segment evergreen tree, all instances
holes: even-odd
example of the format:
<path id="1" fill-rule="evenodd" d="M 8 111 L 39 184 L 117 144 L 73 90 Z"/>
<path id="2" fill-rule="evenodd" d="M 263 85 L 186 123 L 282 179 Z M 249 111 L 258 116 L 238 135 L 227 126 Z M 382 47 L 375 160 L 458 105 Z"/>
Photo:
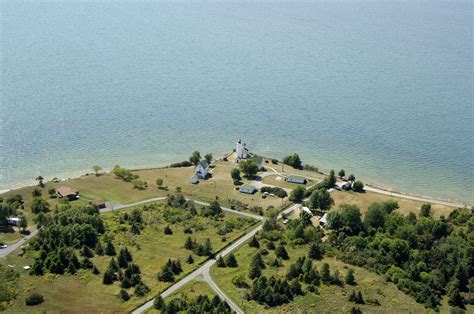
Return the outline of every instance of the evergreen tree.
<path id="1" fill-rule="evenodd" d="M 270 241 L 270 242 L 267 243 L 266 246 L 268 250 L 275 250 L 275 248 L 276 248 L 274 243 Z"/>
<path id="2" fill-rule="evenodd" d="M 238 264 L 234 254 L 232 253 L 230 253 L 226 258 L 226 263 L 227 267 L 229 267 L 233 268 L 238 267 Z"/>
<path id="3" fill-rule="evenodd" d="M 324 254 L 323 250 L 319 244 L 320 243 L 313 243 L 309 248 L 308 257 L 311 259 L 319 260 L 323 258 L 323 254 Z"/>
<path id="4" fill-rule="evenodd" d="M 116 255 L 116 251 L 114 246 L 111 240 L 108 240 L 106 246 L 105 250 L 105 254 L 110 256 L 114 256 Z"/>
<path id="5" fill-rule="evenodd" d="M 122 289 L 121 289 L 119 293 L 119 298 L 124 301 L 128 301 L 130 298 L 130 296 L 126 290 Z"/>
<path id="6" fill-rule="evenodd" d="M 193 259 L 192 255 L 189 255 L 187 259 L 187 263 L 189 264 L 193 264 L 194 263 L 194 259 Z"/>
<path id="7" fill-rule="evenodd" d="M 172 235 L 173 233 L 172 229 L 168 226 L 166 226 L 164 230 L 164 234 L 167 235 Z"/>
<path id="8" fill-rule="evenodd" d="M 131 254 L 126 247 L 120 250 L 118 258 L 118 265 L 122 268 L 127 268 L 128 265 L 133 259 Z"/>
<path id="9" fill-rule="evenodd" d="M 355 285 L 354 269 L 350 268 L 348 269 L 347 270 L 345 276 L 345 282 L 350 285 Z"/>
<path id="10" fill-rule="evenodd" d="M 261 255 L 258 253 L 257 253 L 252 260 L 250 267 L 249 274 L 250 275 L 248 275 L 250 279 L 254 279 L 259 277 L 261 276 L 262 268 L 258 258 L 256 258 L 257 254 L 261 260 Z"/>
<path id="11" fill-rule="evenodd" d="M 103 284 L 109 285 L 107 284 L 112 284 L 115 279 L 115 274 L 110 268 L 104 273 L 103 280 Z"/>
<path id="12" fill-rule="evenodd" d="M 100 273 L 100 272 L 96 266 L 94 265 L 92 269 L 92 273 L 95 275 L 101 274 Z"/>
<path id="13" fill-rule="evenodd" d="M 168 282 L 174 282 L 174 275 L 172 271 L 170 266 L 167 264 L 165 264 L 162 269 L 160 273 L 158 275 L 158 279 L 159 281 Z"/>
<path id="14" fill-rule="evenodd" d="M 258 240 L 257 240 L 255 236 L 253 236 L 253 237 L 249 243 L 249 246 L 255 248 L 260 248 L 260 244 Z"/>
<path id="15" fill-rule="evenodd" d="M 465 309 L 464 300 L 460 293 L 459 289 L 457 288 L 453 288 L 449 291 L 448 298 L 448 303 L 450 306 L 457 307 L 464 309 Z"/>
<path id="16" fill-rule="evenodd" d="M 321 277 L 322 281 L 326 283 L 330 283 L 332 280 L 330 273 L 330 268 L 328 263 L 324 263 L 321 268 Z"/>
<path id="17" fill-rule="evenodd" d="M 109 269 L 114 272 L 116 272 L 120 269 L 119 268 L 114 258 L 113 257 L 109 263 L 108 269 Z"/>
<path id="18" fill-rule="evenodd" d="M 186 240 L 184 247 L 188 250 L 193 250 L 194 246 L 194 243 L 192 239 L 190 238 L 192 237 L 188 237 Z"/>
<path id="19" fill-rule="evenodd" d="M 154 300 L 153 304 L 154 308 L 158 310 L 163 309 L 164 305 L 164 301 L 162 297 L 160 296 L 162 295 L 158 295 Z"/>
<path id="20" fill-rule="evenodd" d="M 213 251 L 210 239 L 208 238 L 207 238 L 203 248 L 204 255 L 211 257 L 213 254 L 212 250 Z"/>
<path id="21" fill-rule="evenodd" d="M 96 254 L 100 256 L 104 255 L 104 251 L 101 241 L 97 241 L 96 247 L 95 250 Z"/>
<path id="22" fill-rule="evenodd" d="M 94 257 L 94 252 L 86 245 L 84 245 L 81 250 L 80 254 L 85 257 L 90 258 Z"/>
<path id="23" fill-rule="evenodd" d="M 217 267 L 222 267 L 220 268 L 226 267 L 226 264 L 224 258 L 221 256 L 220 255 L 216 263 L 217 265 Z"/>
<path id="24" fill-rule="evenodd" d="M 283 245 L 279 245 L 276 249 L 275 251 L 275 255 L 279 258 L 280 258 L 284 260 L 288 260 L 289 258 L 289 256 L 284 246 Z"/>

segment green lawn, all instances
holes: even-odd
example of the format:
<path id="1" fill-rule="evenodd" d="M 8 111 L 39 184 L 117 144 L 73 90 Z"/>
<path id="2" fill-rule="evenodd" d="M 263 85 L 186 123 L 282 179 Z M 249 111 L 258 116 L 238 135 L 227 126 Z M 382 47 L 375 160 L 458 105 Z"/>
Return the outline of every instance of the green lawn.
<path id="1" fill-rule="evenodd" d="M 212 277 L 222 290 L 227 294 L 247 313 L 257 313 L 262 312 L 271 313 L 347 313 L 353 306 L 357 306 L 365 313 L 416 313 L 425 311 L 423 306 L 415 302 L 415 300 L 397 289 L 395 285 L 388 283 L 381 277 L 376 274 L 359 267 L 354 267 L 357 286 L 353 287 L 348 285 L 342 287 L 322 284 L 319 288 L 319 294 L 308 292 L 303 296 L 298 296 L 290 303 L 277 307 L 267 309 L 254 301 L 247 301 L 244 297 L 245 289 L 238 288 L 232 284 L 232 277 L 241 274 L 247 276 L 250 262 L 257 249 L 251 248 L 246 244 L 237 250 L 235 254 L 239 264 L 239 268 L 219 268 L 214 266 L 211 271 Z M 288 265 L 295 262 L 297 258 L 306 254 L 308 249 L 306 245 L 296 247 L 286 246 L 290 257 L 289 261 L 284 261 L 284 266 L 277 268 L 268 267 L 262 271 L 265 276 L 274 275 L 284 278 Z M 357 305 L 348 301 L 348 295 L 353 289 L 361 290 L 365 299 L 377 299 L 381 306 L 371 305 Z M 319 270 L 323 262 L 329 262 L 332 274 L 337 268 L 343 277 L 348 265 L 333 258 L 326 258 L 315 263 Z M 263 258 L 267 262 L 275 257 L 271 250 L 269 255 Z M 247 283 L 251 286 L 251 280 L 247 278 Z M 260 241 L 261 247 L 264 242 Z"/>
<path id="2" fill-rule="evenodd" d="M 24 306 L 24 299 L 31 291 L 37 291 L 44 295 L 45 302 L 35 307 L 35 311 L 72 312 L 96 312 L 100 309 L 106 309 L 111 312 L 124 312 L 132 310 L 168 287 L 170 283 L 161 282 L 156 279 L 156 275 L 169 258 L 180 260 L 184 271 L 176 279 L 182 278 L 207 259 L 193 254 L 195 264 L 188 264 L 184 261 L 192 253 L 184 248 L 185 239 L 189 236 L 201 243 L 210 238 L 214 251 L 219 250 L 235 239 L 246 233 L 254 221 L 227 213 L 222 220 L 215 220 L 198 216 L 187 218 L 183 214 L 179 215 L 181 221 L 174 224 L 167 223 L 163 214 L 167 211 L 175 213 L 180 210 L 167 209 L 161 204 L 158 209 L 154 210 L 143 211 L 143 216 L 146 226 L 140 235 L 134 235 L 128 229 L 128 225 L 120 224 L 119 220 L 124 211 L 107 213 L 103 215 L 108 234 L 113 236 L 113 240 L 117 253 L 122 246 L 127 246 L 134 258 L 133 262 L 140 267 L 143 282 L 150 287 L 152 291 L 142 298 L 133 296 L 128 302 L 122 302 L 116 297 L 120 290 L 118 281 L 111 285 L 102 285 L 102 279 L 103 273 L 106 269 L 111 257 L 105 256 L 95 256 L 92 260 L 100 271 L 101 275 L 94 275 L 88 270 L 81 270 L 75 275 L 59 275 L 47 274 L 43 276 L 29 276 L 27 272 L 21 268 L 25 265 L 31 265 L 35 252 L 27 252 L 24 257 L 18 257 L 15 252 L 0 261 L 0 262 L 12 266 L 21 273 L 19 295 L 13 302 L 10 312 L 24 312 L 32 309 Z M 217 230 L 225 224 L 231 222 L 236 226 L 232 231 L 226 234 L 226 242 L 222 242 L 222 236 L 217 234 Z M 164 235 L 163 229 L 169 225 L 173 231 L 173 235 Z M 194 230 L 192 235 L 183 233 L 186 227 L 190 227 Z M 128 293 L 133 294 L 133 287 Z"/>

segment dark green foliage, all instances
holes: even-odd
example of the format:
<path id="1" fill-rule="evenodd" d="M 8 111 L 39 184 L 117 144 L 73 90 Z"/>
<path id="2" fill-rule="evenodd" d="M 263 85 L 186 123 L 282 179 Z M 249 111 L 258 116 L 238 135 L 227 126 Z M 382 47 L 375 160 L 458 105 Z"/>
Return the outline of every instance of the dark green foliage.
<path id="1" fill-rule="evenodd" d="M 249 160 L 242 160 L 244 161 L 240 161 L 239 166 L 240 170 L 241 170 L 245 177 L 254 177 L 258 172 L 258 166 L 255 161 Z"/>
<path id="2" fill-rule="evenodd" d="M 193 259 L 192 255 L 189 255 L 187 259 L 187 263 L 189 264 L 193 264 L 194 263 L 194 259 Z"/>
<path id="3" fill-rule="evenodd" d="M 115 246 L 113 244 L 111 240 L 108 240 L 106 246 L 105 250 L 105 254 L 109 256 L 115 256 L 116 254 Z"/>
<path id="4" fill-rule="evenodd" d="M 298 154 L 294 153 L 293 155 L 290 155 L 283 158 L 283 163 L 289 165 L 294 168 L 297 169 L 301 169 L 302 167 L 302 163 L 300 158 Z"/>
<path id="5" fill-rule="evenodd" d="M 260 244 L 256 237 L 254 236 L 249 243 L 249 247 L 258 248 L 260 248 Z"/>
<path id="6" fill-rule="evenodd" d="M 35 293 L 31 293 L 25 300 L 25 304 L 28 306 L 31 306 L 40 304 L 45 301 L 44 300 L 43 296 L 41 294 L 34 292 Z"/>
<path id="7" fill-rule="evenodd" d="M 209 206 L 203 208 L 201 212 L 201 215 L 205 217 L 218 217 L 223 215 L 221 206 L 220 205 L 217 200 L 215 200 L 211 202 Z"/>
<path id="8" fill-rule="evenodd" d="M 290 194 L 289 200 L 296 203 L 301 203 L 305 196 L 305 188 L 304 188 L 301 186 L 297 186 L 295 189 L 294 188 Z"/>
<path id="9" fill-rule="evenodd" d="M 290 259 L 289 258 L 289 256 L 284 246 L 282 245 L 280 245 L 276 248 L 275 253 L 276 257 L 286 260 Z"/>
<path id="10" fill-rule="evenodd" d="M 222 267 L 220 268 L 226 267 L 226 264 L 224 258 L 222 256 L 218 256 L 220 257 L 218 258 L 216 263 L 217 267 Z"/>
<path id="11" fill-rule="evenodd" d="M 267 192 L 268 193 L 274 194 L 280 198 L 283 198 L 287 196 L 287 192 L 283 189 L 279 187 L 262 186 L 260 190 L 262 194 L 263 193 Z"/>
<path id="12" fill-rule="evenodd" d="M 100 272 L 96 266 L 94 265 L 92 269 L 92 273 L 96 275 L 100 274 Z"/>
<path id="13" fill-rule="evenodd" d="M 18 282 L 20 278 L 20 274 L 14 270 L 6 266 L 7 265 L 0 264 L 0 312 L 2 309 L 3 302 L 8 302 L 14 299 L 18 294 Z"/>
<path id="14" fill-rule="evenodd" d="M 167 225 L 164 229 L 164 234 L 167 235 L 172 235 L 173 233 L 172 229 L 168 226 Z"/>
<path id="15" fill-rule="evenodd" d="M 168 264 L 165 264 L 162 268 L 162 269 L 158 275 L 158 279 L 159 281 L 168 282 L 174 282 L 174 276 L 173 272 L 171 268 Z"/>
<path id="16" fill-rule="evenodd" d="M 130 296 L 126 290 L 122 289 L 121 289 L 118 296 L 120 299 L 124 301 L 128 301 L 130 298 Z"/>
<path id="17" fill-rule="evenodd" d="M 118 258 L 118 263 L 119 267 L 124 268 L 126 268 L 128 265 L 130 261 L 131 263 L 133 259 L 132 256 L 127 247 L 123 247 L 125 248 L 121 248 Z"/>
<path id="18" fill-rule="evenodd" d="M 233 268 L 238 267 L 238 264 L 234 254 L 232 253 L 230 253 L 226 258 L 225 263 L 227 266 Z"/>
<path id="19" fill-rule="evenodd" d="M 346 284 L 352 285 L 356 285 L 354 273 L 354 269 L 350 268 L 348 269 L 347 269 L 344 280 Z"/>
<path id="20" fill-rule="evenodd" d="M 272 307 L 278 306 L 289 302 L 293 300 L 294 296 L 292 290 L 287 280 L 283 280 L 273 277 L 268 278 L 264 276 L 261 276 L 253 281 L 252 287 L 248 293 L 248 298 L 262 304 Z M 297 286 L 292 287 L 296 292 Z"/>
<path id="21" fill-rule="evenodd" d="M 141 297 L 147 294 L 150 290 L 150 288 L 142 282 L 139 282 L 135 287 L 134 294 L 139 297 Z"/>
<path id="22" fill-rule="evenodd" d="M 31 205 L 31 209 L 33 213 L 37 214 L 41 212 L 48 212 L 49 210 L 49 204 L 47 201 L 40 197 L 35 197 L 32 202 Z"/>
<path id="23" fill-rule="evenodd" d="M 263 268 L 265 268 L 265 264 L 260 253 L 256 253 L 252 259 L 250 266 L 249 275 L 248 275 L 250 279 L 254 279 L 259 277 L 261 274 Z"/>
<path id="24" fill-rule="evenodd" d="M 318 209 L 322 211 L 326 211 L 328 210 L 334 205 L 334 201 L 327 190 L 325 189 L 320 189 L 318 190 L 314 190 L 311 194 L 311 195 L 307 204 L 309 208 L 314 209 Z"/>
<path id="25" fill-rule="evenodd" d="M 352 189 L 356 192 L 363 192 L 364 190 L 364 185 L 362 181 L 355 181 L 352 187 Z"/>
<path id="26" fill-rule="evenodd" d="M 160 310 L 158 309 L 163 309 L 163 308 L 165 304 L 163 298 L 162 299 L 161 295 L 159 295 L 154 299 L 153 306 L 154 308 Z"/>
<path id="27" fill-rule="evenodd" d="M 179 297 L 174 298 L 168 303 L 163 303 L 160 308 L 161 312 L 165 314 L 186 313 L 211 313 L 228 314 L 232 313 L 232 312 L 229 306 L 225 301 L 221 301 L 216 295 L 211 301 L 207 295 L 199 295 L 198 297 L 192 300 L 187 299 Z"/>
<path id="28" fill-rule="evenodd" d="M 36 189 L 33 189 L 32 194 L 33 197 L 41 197 L 42 195 L 42 190 L 38 188 L 34 188 Z"/>
<path id="29" fill-rule="evenodd" d="M 361 291 L 356 292 L 353 290 L 351 294 L 349 296 L 349 301 L 358 304 L 365 304 L 365 302 L 362 295 Z"/>
<path id="30" fill-rule="evenodd" d="M 85 257 L 90 258 L 94 257 L 94 252 L 86 245 L 84 245 L 81 250 L 80 254 Z"/>
<path id="31" fill-rule="evenodd" d="M 189 158 L 189 162 L 196 166 L 200 160 L 201 158 L 200 152 L 198 151 L 194 151 L 190 157 Z"/>
<path id="32" fill-rule="evenodd" d="M 335 230 L 339 232 L 341 231 L 349 235 L 355 235 L 362 231 L 362 226 L 360 209 L 355 205 L 341 204 L 338 210 L 334 210 L 328 213 L 327 224 L 329 228 Z"/>
<path id="33" fill-rule="evenodd" d="M 329 227 L 336 231 L 331 234 L 329 244 L 338 250 L 343 261 L 355 265 L 365 267 L 380 274 L 384 274 L 387 280 L 395 283 L 400 290 L 414 297 L 416 301 L 430 308 L 436 308 L 445 294 L 451 295 L 454 303 L 461 304 L 465 302 L 460 292 L 461 300 L 457 297 L 456 288 L 461 292 L 467 292 L 468 279 L 473 275 L 473 268 L 466 265 L 473 265 L 474 255 L 474 248 L 472 242 L 472 231 L 469 227 L 469 222 L 473 215 L 466 209 L 455 209 L 448 218 L 433 219 L 432 216 L 416 218 L 414 214 L 402 215 L 394 211 L 398 206 L 396 202 L 386 202 L 370 205 L 361 230 L 354 231 L 353 219 L 349 219 L 350 216 L 357 218 L 358 214 L 343 216 L 338 213 L 331 222 L 335 223 Z"/>
<path id="34" fill-rule="evenodd" d="M 195 240 L 193 241 L 189 236 L 185 243 L 185 248 L 189 250 L 192 250 L 196 255 L 201 256 L 209 256 L 209 257 L 213 255 L 213 251 L 211 243 L 209 238 L 208 237 L 204 243 L 205 244 L 198 244 Z"/>
<path id="35" fill-rule="evenodd" d="M 450 306 L 457 307 L 464 309 L 465 309 L 464 300 L 460 293 L 459 289 L 457 288 L 452 288 L 448 295 L 448 303 Z"/>
<path id="36" fill-rule="evenodd" d="M 363 313 L 362 310 L 358 309 L 360 308 L 352 307 L 349 313 L 350 314 L 361 314 Z"/>
<path id="37" fill-rule="evenodd" d="M 321 280 L 325 283 L 331 283 L 332 281 L 332 277 L 330 273 L 330 268 L 328 263 L 323 263 L 322 267 L 321 268 Z"/>
<path id="38" fill-rule="evenodd" d="M 123 168 L 118 165 L 117 165 L 113 168 L 112 172 L 116 177 L 121 179 L 122 180 L 127 182 L 131 182 L 133 180 L 138 178 L 139 176 L 135 174 L 130 170 L 125 168 Z"/>
<path id="39" fill-rule="evenodd" d="M 192 163 L 186 160 L 186 161 L 179 162 L 170 164 L 170 167 L 173 168 L 185 167 L 189 167 L 193 165 Z"/>
<path id="40" fill-rule="evenodd" d="M 240 181 L 241 179 L 240 170 L 237 168 L 233 168 L 230 173 L 233 180 L 234 181 Z"/>
<path id="41" fill-rule="evenodd" d="M 342 169 L 338 172 L 338 176 L 342 179 L 345 175 L 345 171 Z"/>
<path id="42" fill-rule="evenodd" d="M 308 254 L 308 258 L 312 259 L 319 260 L 323 258 L 324 251 L 321 247 L 319 243 L 314 243 L 310 246 Z"/>
<path id="43" fill-rule="evenodd" d="M 269 250 L 275 250 L 276 248 L 274 243 L 270 241 L 270 243 L 269 241 L 266 245 L 266 248 Z"/>
<path id="44" fill-rule="evenodd" d="M 420 217 L 430 217 L 431 215 L 431 204 L 427 203 L 424 204 L 423 203 L 420 209 Z"/>
<path id="45" fill-rule="evenodd" d="M 104 255 L 104 251 L 101 241 L 99 240 L 96 245 L 95 252 L 97 255 L 102 256 Z"/>

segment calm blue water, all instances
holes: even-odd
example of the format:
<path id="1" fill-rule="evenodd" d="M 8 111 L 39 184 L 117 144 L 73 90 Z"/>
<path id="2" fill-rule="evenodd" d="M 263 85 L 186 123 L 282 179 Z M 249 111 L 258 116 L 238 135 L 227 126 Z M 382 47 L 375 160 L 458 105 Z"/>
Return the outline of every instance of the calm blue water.
<path id="1" fill-rule="evenodd" d="M 286 2 L 122 2 L 100 1 L 89 3 L 74 1 L 38 2 L 1 1 L 1 71 L 0 190 L 32 182 L 39 173 L 47 178 L 82 174 L 94 164 L 109 168 L 118 163 L 128 167 L 160 165 L 187 158 L 192 150 L 221 154 L 232 149 L 237 138 L 242 137 L 254 151 L 279 157 L 297 151 L 304 161 L 324 169 L 342 167 L 365 181 L 399 190 L 473 202 L 474 168 L 472 1 L 441 1 L 399 2 L 338 1 Z"/>

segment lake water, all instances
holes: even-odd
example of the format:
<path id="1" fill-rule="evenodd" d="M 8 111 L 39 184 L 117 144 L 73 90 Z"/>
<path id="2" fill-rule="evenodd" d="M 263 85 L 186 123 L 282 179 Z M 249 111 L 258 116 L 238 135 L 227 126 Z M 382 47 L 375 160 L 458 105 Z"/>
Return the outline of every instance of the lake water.
<path id="1" fill-rule="evenodd" d="M 159 2 L 65 1 L 45 2 L 1 1 L 1 31 L 0 190 L 31 183 L 37 175 L 67 177 L 85 173 L 96 163 L 108 170 L 116 164 L 128 167 L 156 166 L 187 158 L 194 149 L 219 155 L 232 150 L 237 138 L 243 138 L 254 152 L 280 157 L 297 151 L 305 162 L 326 169 L 345 169 L 364 181 L 411 193 L 474 202 L 474 163 L 472 1 L 399 1 L 215 2 Z"/>

